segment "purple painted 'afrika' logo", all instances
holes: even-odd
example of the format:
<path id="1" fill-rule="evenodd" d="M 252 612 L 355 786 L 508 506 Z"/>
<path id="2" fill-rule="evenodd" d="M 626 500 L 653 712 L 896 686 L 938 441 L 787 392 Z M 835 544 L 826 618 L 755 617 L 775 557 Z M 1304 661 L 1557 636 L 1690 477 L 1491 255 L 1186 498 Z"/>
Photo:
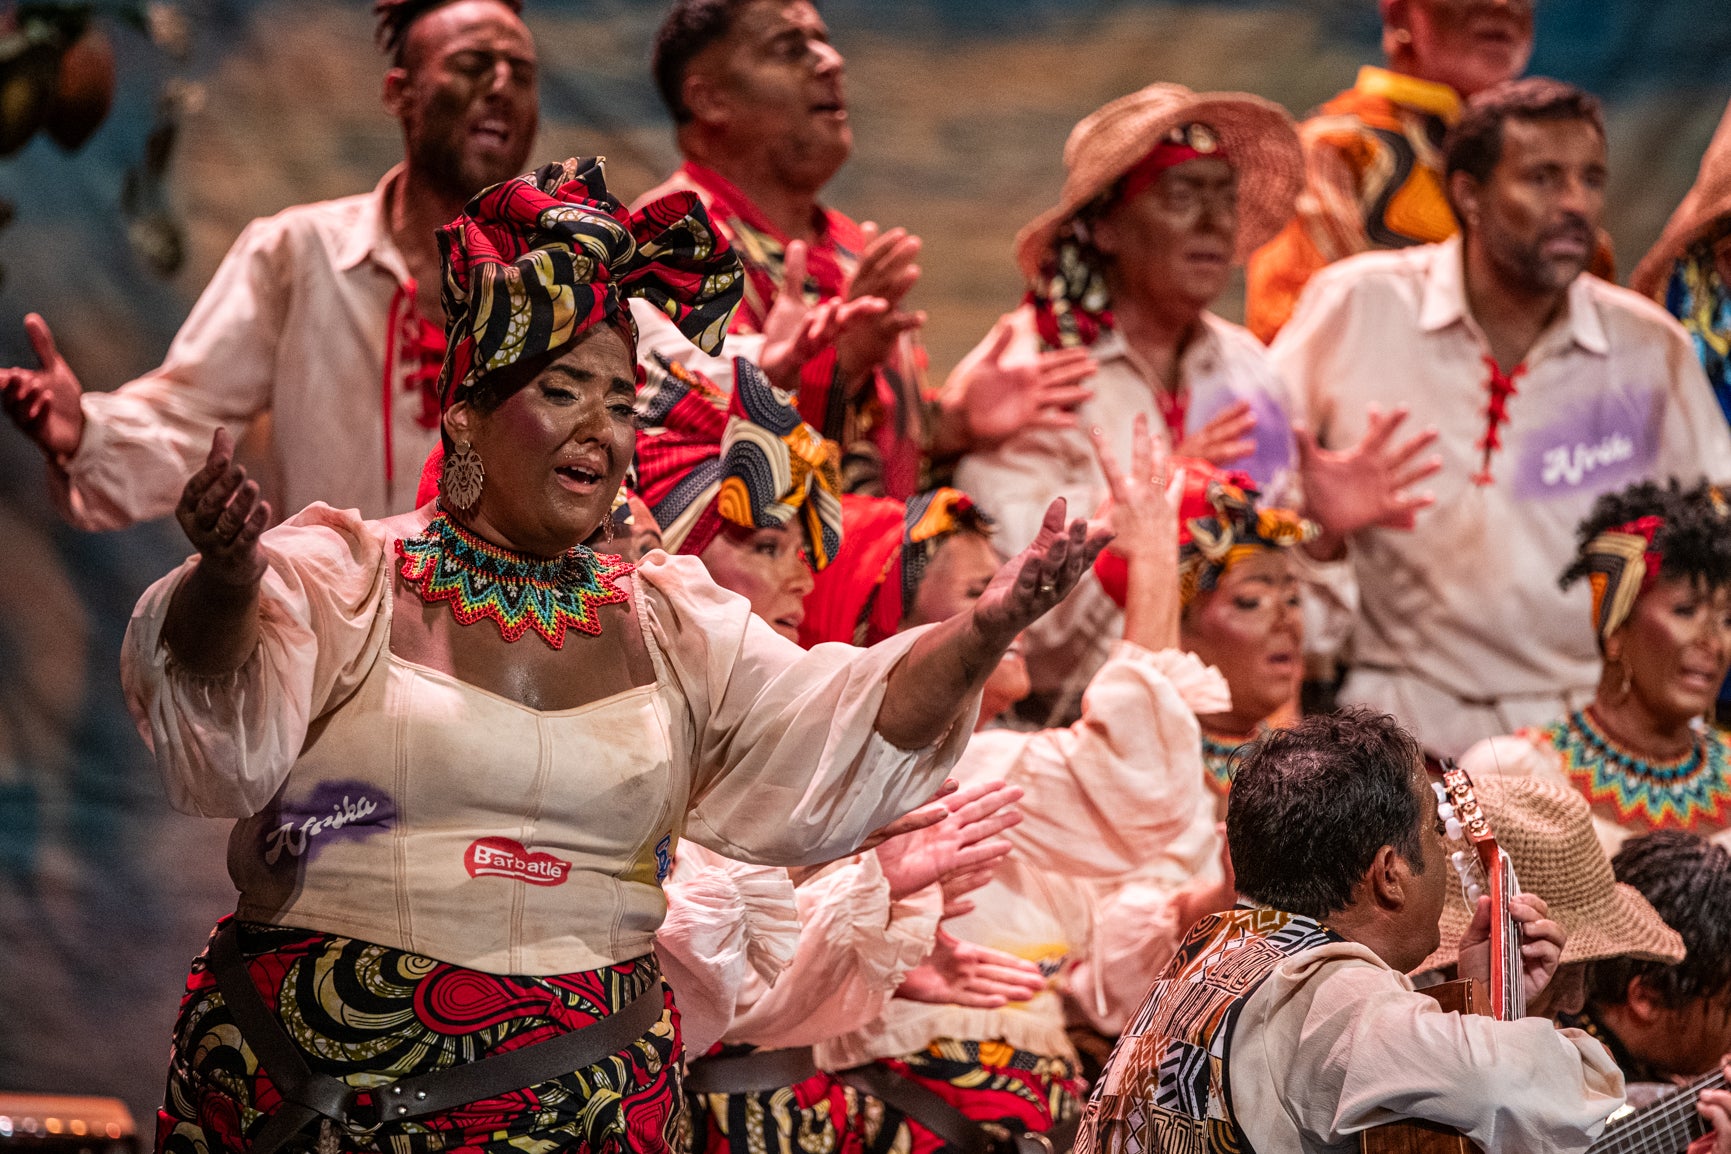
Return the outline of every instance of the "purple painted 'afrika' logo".
<path id="1" fill-rule="evenodd" d="M 276 866 L 284 857 L 309 860 L 318 847 L 340 840 L 353 840 L 388 829 L 396 817 L 395 804 L 375 784 L 358 781 L 335 781 L 318 784 L 304 798 L 282 798 L 277 813 L 277 824 L 264 831 L 264 861 L 267 866 Z"/>
<path id="2" fill-rule="evenodd" d="M 1519 440 L 1518 467 L 1513 486 L 1518 496 L 1528 500 L 1608 492 L 1652 473 L 1658 457 L 1658 429 L 1664 397 L 1653 390 L 1611 390 L 1587 398 L 1548 426 L 1526 432 Z"/>

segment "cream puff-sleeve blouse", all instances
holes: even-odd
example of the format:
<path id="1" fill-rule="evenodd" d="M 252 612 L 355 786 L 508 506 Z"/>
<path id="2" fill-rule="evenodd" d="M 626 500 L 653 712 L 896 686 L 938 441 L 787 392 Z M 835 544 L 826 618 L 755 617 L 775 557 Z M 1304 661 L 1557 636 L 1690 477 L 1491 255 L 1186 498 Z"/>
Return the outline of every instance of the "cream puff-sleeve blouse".
<path id="1" fill-rule="evenodd" d="M 387 526 L 317 503 L 261 538 L 268 567 L 262 586 L 259 648 L 234 675 L 204 679 L 178 669 L 160 638 L 171 596 L 197 559 L 151 586 L 137 606 L 125 643 L 121 669 L 128 701 L 178 810 L 239 819 L 230 838 L 229 863 L 242 918 L 341 934 L 496 973 L 554 974 L 612 964 L 647 953 L 667 907 L 660 887 L 681 837 L 742 861 L 791 866 L 826 861 L 850 852 L 873 830 L 928 798 L 966 744 L 973 708 L 934 747 L 905 752 L 873 728 L 890 673 L 919 636 L 914 630 L 867 650 L 836 644 L 801 650 L 752 615 L 746 600 L 715 585 L 697 559 L 652 553 L 627 580 L 655 671 L 655 682 L 573 709 L 541 712 L 395 656 L 389 648 L 395 542 Z"/>

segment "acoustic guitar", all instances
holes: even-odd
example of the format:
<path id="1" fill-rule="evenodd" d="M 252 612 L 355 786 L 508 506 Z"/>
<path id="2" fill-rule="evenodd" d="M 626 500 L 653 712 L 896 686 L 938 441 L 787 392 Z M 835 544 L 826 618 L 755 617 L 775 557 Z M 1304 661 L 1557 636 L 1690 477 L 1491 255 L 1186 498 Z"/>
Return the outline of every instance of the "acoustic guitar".
<path id="1" fill-rule="evenodd" d="M 1483 1014 L 1509 1021 L 1525 1015 L 1526 1001 L 1521 979 L 1521 933 L 1512 915 L 1512 900 L 1519 892 L 1511 860 L 1501 850 L 1466 772 L 1446 761 L 1441 783 L 1432 783 L 1447 841 L 1458 846 L 1451 854 L 1451 862 L 1460 878 L 1469 909 L 1476 909 L 1478 898 L 1488 894 L 1491 900 L 1490 981 L 1482 984 L 1473 978 L 1447 982 L 1424 989 L 1447 1010 L 1467 1014 Z M 1480 1148 L 1459 1132 L 1440 1125 L 1414 1120 L 1377 1126 L 1361 1134 L 1361 1154 L 1473 1154 Z M 1630 1151 L 1608 1151 L 1604 1154 L 1634 1154 Z"/>

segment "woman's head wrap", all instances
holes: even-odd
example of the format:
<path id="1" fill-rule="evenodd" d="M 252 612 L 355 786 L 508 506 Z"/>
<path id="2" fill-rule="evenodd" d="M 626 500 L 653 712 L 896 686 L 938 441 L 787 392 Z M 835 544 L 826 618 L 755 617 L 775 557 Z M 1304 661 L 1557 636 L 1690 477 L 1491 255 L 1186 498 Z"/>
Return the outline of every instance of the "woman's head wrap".
<path id="1" fill-rule="evenodd" d="M 1260 494 L 1251 478 L 1242 472 L 1222 470 L 1207 461 L 1174 457 L 1168 498 L 1176 501 L 1179 526 L 1179 583 L 1181 603 L 1188 606 L 1202 593 L 1215 589 L 1221 576 L 1236 562 L 1256 553 L 1288 548 L 1316 538 L 1319 526 L 1287 508 L 1259 506 Z M 1096 572 L 1107 593 L 1122 607 L 1127 595 L 1127 563 L 1122 556 L 1107 549 L 1096 562 Z"/>
<path id="2" fill-rule="evenodd" d="M 933 555 L 944 541 L 961 530 L 990 535 L 994 524 L 966 493 L 946 486 L 920 494 L 905 503 L 891 499 L 847 495 L 842 498 L 845 550 L 841 563 L 818 575 L 804 603 L 806 615 L 800 631 L 800 642 L 807 647 L 830 640 L 868 646 L 895 634 L 914 601 Z"/>
<path id="3" fill-rule="evenodd" d="M 1718 587 L 1731 583 L 1731 507 L 1719 490 L 1705 482 L 1685 491 L 1674 477 L 1664 484 L 1644 480 L 1619 491 L 1603 494 L 1579 527 L 1580 548 L 1576 558 L 1563 575 L 1561 583 L 1565 588 L 1584 576 L 1590 584 L 1592 623 L 1602 651 L 1610 637 L 1628 621 L 1640 596 L 1651 588 L 1662 574 Z"/>
<path id="4" fill-rule="evenodd" d="M 804 534 L 807 557 L 814 570 L 825 569 L 842 545 L 839 448 L 802 421 L 791 397 L 770 384 L 757 367 L 744 358 L 736 358 L 732 398 L 723 395 L 707 378 L 665 358 L 647 374 L 637 400 L 639 431 L 636 462 L 639 491 L 661 527 L 666 550 L 677 553 L 700 554 L 726 523 L 748 530 L 777 527 L 797 521 Z"/>
<path id="5" fill-rule="evenodd" d="M 1255 553 L 1292 547 L 1316 538 L 1320 527 L 1287 508 L 1259 506 L 1260 492 L 1247 474 L 1224 471 L 1205 461 L 1181 459 L 1174 462 L 1174 476 L 1179 482 L 1179 577 L 1182 603 L 1190 604 L 1198 594 L 1214 589 L 1220 577 L 1236 562 Z"/>
<path id="6" fill-rule="evenodd" d="M 448 347 L 438 386 L 442 409 L 464 398 L 490 373 L 561 348 L 603 320 L 621 326 L 634 350 L 636 331 L 624 298 L 637 297 L 652 301 L 692 342 L 709 353 L 717 351 L 744 290 L 740 262 L 693 192 L 674 193 L 631 213 L 606 190 L 602 159 L 573 158 L 491 187 L 473 198 L 462 215 L 438 232 L 444 274 L 443 299 Z"/>

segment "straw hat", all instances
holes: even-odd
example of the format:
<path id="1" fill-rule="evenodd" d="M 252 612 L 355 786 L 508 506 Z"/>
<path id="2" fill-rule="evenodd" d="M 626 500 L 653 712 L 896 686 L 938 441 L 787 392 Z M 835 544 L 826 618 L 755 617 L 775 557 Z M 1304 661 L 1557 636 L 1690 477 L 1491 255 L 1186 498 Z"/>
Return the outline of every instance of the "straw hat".
<path id="1" fill-rule="evenodd" d="M 1635 887 L 1618 883 L 1593 827 L 1588 802 L 1572 788 L 1529 777 L 1486 775 L 1474 781 L 1475 792 L 1501 848 L 1510 856 L 1521 889 L 1542 898 L 1567 935 L 1562 962 L 1582 962 L 1620 956 L 1673 964 L 1682 961 L 1685 951 L 1680 935 L 1669 927 Z M 1456 963 L 1459 939 L 1472 918 L 1459 887 L 1451 878 L 1450 896 L 1440 922 L 1442 945 L 1418 970 L 1438 969 Z"/>
<path id="2" fill-rule="evenodd" d="M 1659 240 L 1637 266 L 1629 282 L 1631 289 L 1647 297 L 1657 297 L 1669 283 L 1674 263 L 1715 230 L 1719 222 L 1731 214 L 1731 106 L 1729 104 L 1705 153 L 1695 182 L 1668 222 Z"/>
<path id="3" fill-rule="evenodd" d="M 1304 183 L 1304 158 L 1293 120 L 1282 106 L 1246 93 L 1197 93 L 1177 84 L 1155 84 L 1107 104 L 1079 122 L 1071 132 L 1063 152 L 1067 174 L 1059 204 L 1024 227 L 1016 238 L 1017 262 L 1029 280 L 1038 279 L 1041 264 L 1063 225 L 1108 190 L 1173 130 L 1195 122 L 1209 126 L 1238 175 L 1238 226 L 1236 260 L 1241 263 L 1256 249 L 1275 236 L 1291 218 Z"/>

